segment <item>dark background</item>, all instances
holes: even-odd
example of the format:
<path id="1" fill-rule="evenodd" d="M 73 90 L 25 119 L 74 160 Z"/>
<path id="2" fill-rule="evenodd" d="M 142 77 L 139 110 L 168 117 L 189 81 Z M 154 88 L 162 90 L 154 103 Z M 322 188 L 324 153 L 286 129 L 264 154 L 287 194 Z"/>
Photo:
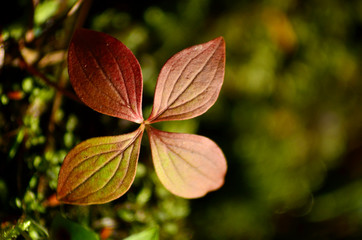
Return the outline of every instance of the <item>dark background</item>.
<path id="1" fill-rule="evenodd" d="M 42 0 L 34 9 L 31 0 L 9 1 L 1 6 L 0 91 L 0 219 L 3 236 L 14 236 L 19 239 L 43 239 L 60 234 L 54 216 L 63 215 L 63 239 L 76 234 L 70 223 L 77 223 L 105 239 L 120 239 L 157 225 L 161 239 L 362 239 L 362 107 L 361 57 L 362 1 L 335 1 L 267 0 L 263 1 L 229 0 L 143 1 L 86 1 L 80 12 L 66 15 L 75 1 Z M 92 137 L 122 134 L 136 128 L 134 124 L 97 113 L 89 108 L 57 93 L 52 87 L 22 65 L 19 56 L 58 85 L 71 92 L 65 59 L 67 46 L 75 26 L 81 26 L 110 34 L 120 40 L 132 50 L 141 64 L 144 80 L 144 117 L 150 112 L 157 75 L 165 61 L 174 54 L 189 46 L 205 42 L 222 35 L 226 42 L 226 71 L 224 84 L 217 102 L 209 111 L 196 119 L 160 124 L 160 128 L 171 131 L 196 133 L 213 139 L 223 150 L 228 162 L 228 171 L 225 184 L 221 189 L 197 200 L 184 200 L 170 194 L 160 185 L 154 173 L 147 141 L 142 146 L 140 163 L 135 182 L 126 195 L 108 204 L 85 207 L 52 204 L 56 187 L 58 171 L 65 155 L 76 143 Z"/>

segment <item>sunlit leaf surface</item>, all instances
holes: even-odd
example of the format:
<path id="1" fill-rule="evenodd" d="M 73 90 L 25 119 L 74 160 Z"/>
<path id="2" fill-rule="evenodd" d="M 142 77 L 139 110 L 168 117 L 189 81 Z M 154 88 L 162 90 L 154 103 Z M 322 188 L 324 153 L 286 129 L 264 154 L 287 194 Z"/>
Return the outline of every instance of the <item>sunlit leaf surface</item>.
<path id="1" fill-rule="evenodd" d="M 166 188 L 176 195 L 186 198 L 197 198 L 222 186 L 227 167 L 225 158 L 220 148 L 208 138 L 190 134 L 170 133 L 154 129 L 149 125 L 159 121 L 188 119 L 202 114 L 213 105 L 217 98 L 223 82 L 225 63 L 225 44 L 222 36 L 209 42 L 191 47 L 178 53 L 168 60 L 162 69 L 156 86 L 153 109 L 147 121 L 143 121 L 141 108 L 142 98 L 142 79 L 139 63 L 129 49 L 116 39 L 106 34 L 83 29 L 76 31 L 70 44 L 68 58 L 70 79 L 74 88 L 80 99 L 93 109 L 102 113 L 132 121 L 141 124 L 140 128 L 132 133 L 118 136 L 94 138 L 81 143 L 71 150 L 65 159 L 59 174 L 57 194 L 59 201 L 72 204 L 95 204 L 108 202 L 121 196 L 128 190 L 134 179 L 139 153 L 141 139 L 143 134 L 144 128 L 148 129 L 154 165 L 159 178 Z"/>
<path id="2" fill-rule="evenodd" d="M 160 180 L 167 189 L 174 194 L 186 198 L 195 198 L 204 196 L 208 192 L 217 189 L 223 185 L 227 167 L 225 158 L 220 148 L 212 141 L 206 137 L 190 134 L 164 132 L 148 126 L 147 129 L 151 146 L 153 162 L 158 176 Z"/>
<path id="3" fill-rule="evenodd" d="M 176 54 L 166 62 L 162 69 L 158 78 L 155 92 L 153 109 L 149 118 L 149 122 L 154 122 L 172 120 L 179 120 L 188 119 L 200 115 L 209 109 L 215 102 L 219 94 L 223 82 L 225 66 L 225 43 L 222 36 L 206 43 L 194 46 L 186 49 Z"/>
<path id="4" fill-rule="evenodd" d="M 140 66 L 137 60 L 131 51 L 118 40 L 106 34 L 89 30 L 79 29 L 75 33 L 69 47 L 68 63 L 69 69 L 69 77 L 74 89 L 81 100 L 93 109 L 104 114 L 117 117 L 139 123 L 143 121 L 141 105 L 142 103 L 142 76 Z"/>
<path id="5" fill-rule="evenodd" d="M 78 145 L 69 152 L 64 161 L 60 171 L 58 181 L 57 196 L 60 201 L 71 204 L 96 204 L 108 202 L 121 196 L 128 190 L 133 181 L 135 175 L 143 129 L 140 128 L 131 133 L 118 136 L 93 138 L 85 141 Z"/>
<path id="6" fill-rule="evenodd" d="M 125 240 L 159 240 L 159 228 L 157 227 L 152 227 L 154 228 L 147 229 L 139 233 L 134 234 L 124 239 Z"/>

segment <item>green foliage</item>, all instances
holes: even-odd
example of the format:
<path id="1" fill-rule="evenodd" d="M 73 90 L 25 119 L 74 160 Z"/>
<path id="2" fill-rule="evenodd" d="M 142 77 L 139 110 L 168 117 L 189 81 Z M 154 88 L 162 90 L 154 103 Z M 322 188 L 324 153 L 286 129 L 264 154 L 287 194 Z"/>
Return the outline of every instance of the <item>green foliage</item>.
<path id="1" fill-rule="evenodd" d="M 99 240 L 99 236 L 94 232 L 89 229 L 86 228 L 81 225 L 68 220 L 60 215 L 60 214 L 56 215 L 52 222 L 50 236 L 51 239 L 58 240 L 66 239 L 77 240 L 87 239 L 92 240 Z"/>
<path id="2" fill-rule="evenodd" d="M 24 219 L 22 218 L 17 221 L 17 223 L 11 226 L 5 226 L 7 227 L 1 229 L 0 233 L 2 238 L 0 239 L 17 239 L 21 236 L 25 239 L 44 239 L 49 238 L 49 236 L 48 232 L 43 226 L 31 219 Z"/>
<path id="3" fill-rule="evenodd" d="M 59 2 L 54 0 L 53 1 L 47 0 L 49 1 L 45 1 L 41 2 L 36 6 L 34 14 L 34 23 L 38 25 L 44 24 L 49 18 L 53 16 L 59 7 Z"/>
<path id="4" fill-rule="evenodd" d="M 149 229 L 148 229 L 136 234 L 134 234 L 124 239 L 125 240 L 158 240 L 159 238 L 158 228 L 151 228 Z"/>

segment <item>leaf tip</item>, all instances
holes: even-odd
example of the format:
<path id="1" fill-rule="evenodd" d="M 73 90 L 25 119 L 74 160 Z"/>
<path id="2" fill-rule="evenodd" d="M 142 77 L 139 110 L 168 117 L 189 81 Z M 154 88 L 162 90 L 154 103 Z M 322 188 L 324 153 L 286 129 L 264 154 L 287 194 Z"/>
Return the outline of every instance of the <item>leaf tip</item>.
<path id="1" fill-rule="evenodd" d="M 216 40 L 224 43 L 225 41 L 223 36 L 220 36 L 214 39 L 215 40 Z"/>
<path id="2" fill-rule="evenodd" d="M 225 48 L 225 41 L 223 36 L 220 36 L 210 41 L 212 43 L 218 44 L 221 46 L 219 47 Z"/>

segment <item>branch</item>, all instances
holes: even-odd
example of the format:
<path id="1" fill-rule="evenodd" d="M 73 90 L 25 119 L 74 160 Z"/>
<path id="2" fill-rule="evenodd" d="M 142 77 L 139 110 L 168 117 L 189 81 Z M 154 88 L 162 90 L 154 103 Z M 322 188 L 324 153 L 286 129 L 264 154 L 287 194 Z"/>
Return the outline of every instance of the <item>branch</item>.
<path id="1" fill-rule="evenodd" d="M 82 103 L 78 97 L 74 94 L 59 86 L 55 83 L 53 82 L 47 77 L 42 73 L 40 72 L 34 67 L 26 62 L 24 58 L 20 55 L 19 60 L 20 60 L 19 64 L 21 68 L 25 69 L 27 71 L 31 74 L 40 78 L 48 85 L 54 88 L 59 92 L 65 96 L 71 99 L 80 103 Z"/>

